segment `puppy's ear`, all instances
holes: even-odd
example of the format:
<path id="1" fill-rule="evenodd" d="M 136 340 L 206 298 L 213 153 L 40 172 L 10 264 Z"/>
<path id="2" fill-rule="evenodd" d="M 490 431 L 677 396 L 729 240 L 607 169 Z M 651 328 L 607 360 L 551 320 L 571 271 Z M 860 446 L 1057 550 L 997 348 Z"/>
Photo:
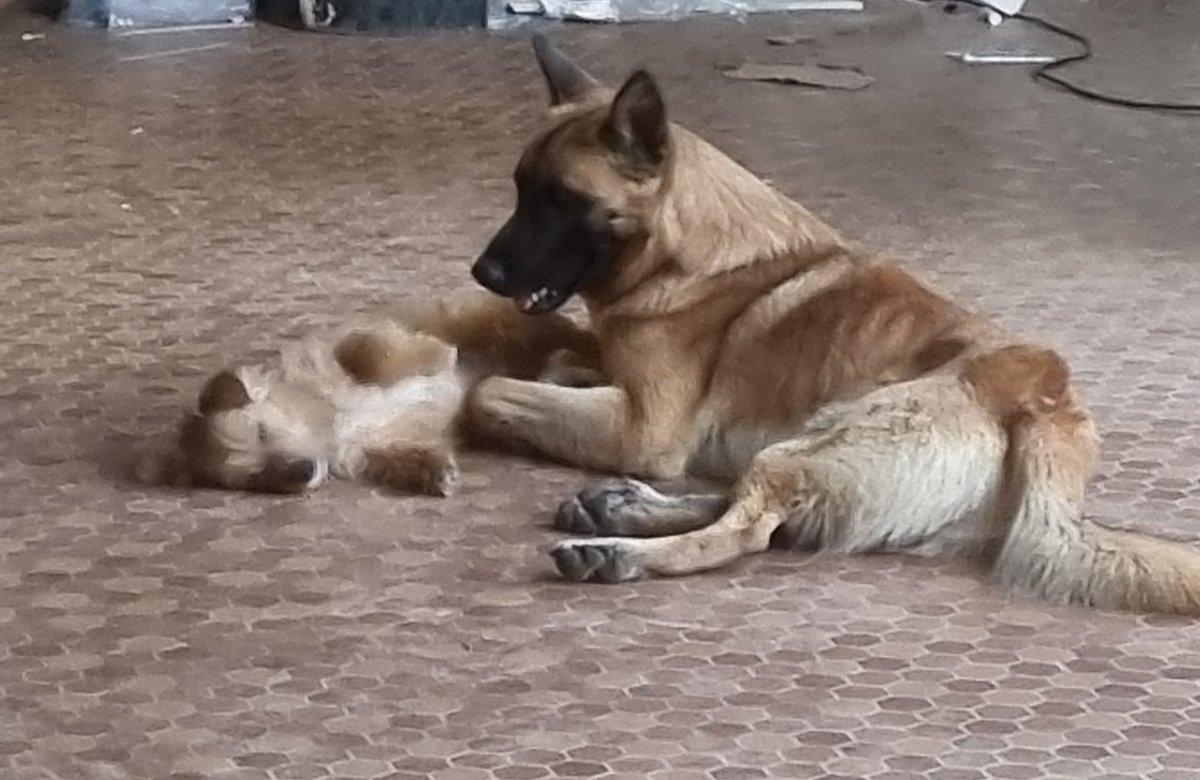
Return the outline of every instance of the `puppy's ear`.
<path id="1" fill-rule="evenodd" d="M 201 415 L 208 415 L 244 407 L 251 403 L 251 397 L 245 385 L 232 371 L 224 370 L 211 378 L 202 389 L 199 395 L 197 408 Z"/>
<path id="2" fill-rule="evenodd" d="M 614 98 L 602 131 L 604 142 L 621 160 L 635 178 L 647 178 L 658 173 L 668 152 L 669 142 L 669 127 L 664 98 L 655 80 L 648 72 L 640 70 L 632 74 Z"/>

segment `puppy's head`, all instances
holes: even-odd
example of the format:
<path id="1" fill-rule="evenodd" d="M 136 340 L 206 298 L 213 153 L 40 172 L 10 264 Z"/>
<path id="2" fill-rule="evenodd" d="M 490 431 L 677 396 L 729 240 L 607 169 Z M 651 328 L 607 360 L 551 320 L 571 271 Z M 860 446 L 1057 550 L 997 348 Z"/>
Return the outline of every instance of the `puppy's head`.
<path id="1" fill-rule="evenodd" d="M 644 71 L 635 72 L 614 95 L 600 86 L 598 82 L 538 35 L 533 47 L 549 88 L 553 119 L 551 127 L 539 135 L 524 151 L 514 174 L 517 196 L 516 209 L 473 266 L 472 274 L 481 285 L 496 294 L 516 300 L 527 314 L 556 310 L 577 293 L 597 292 L 618 270 L 622 257 L 645 242 L 649 224 L 671 153 L 671 135 L 663 97 L 654 79 Z"/>
<path id="2" fill-rule="evenodd" d="M 272 395 L 269 381 L 246 370 L 225 370 L 212 377 L 200 391 L 195 411 L 187 414 L 181 424 L 173 447 L 165 454 L 143 462 L 138 469 L 138 478 L 144 482 L 186 487 L 190 486 L 284 494 L 302 493 L 321 484 L 328 476 L 328 466 L 309 434 L 307 424 Z"/>

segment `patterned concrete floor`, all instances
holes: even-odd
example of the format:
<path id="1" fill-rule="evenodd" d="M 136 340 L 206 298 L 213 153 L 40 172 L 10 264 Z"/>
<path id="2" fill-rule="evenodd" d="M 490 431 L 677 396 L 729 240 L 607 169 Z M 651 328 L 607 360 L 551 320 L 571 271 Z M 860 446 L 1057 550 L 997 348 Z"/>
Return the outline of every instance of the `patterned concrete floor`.
<path id="1" fill-rule="evenodd" d="M 69 34 L 10 6 L 0 14 L 0 438 L 0 778 L 277 778 L 802 777 L 955 780 L 1061 777 L 1181 780 L 1200 775 L 1200 631 L 1192 622 L 1056 609 L 1003 597 L 963 566 L 878 557 L 854 560 L 769 555 L 708 576 L 610 587 L 560 585 L 543 553 L 549 510 L 586 477 L 568 470 L 481 456 L 468 459 L 464 492 L 453 500 L 399 499 L 340 485 L 303 500 L 137 489 L 118 477 L 131 449 L 170 424 L 203 375 L 223 361 L 377 303 L 428 296 L 467 284 L 466 265 L 510 206 L 509 167 L 543 100 L 525 44 L 475 33 L 383 40 L 313 36 L 266 28 L 226 35 L 114 40 Z M 1067 349 L 1106 432 L 1105 464 L 1089 509 L 1104 522 L 1199 538 L 1200 300 L 1197 120 L 1131 113 L 1083 103 L 1030 84 L 1023 69 L 963 69 L 940 54 L 981 33 L 968 17 L 931 13 L 864 31 L 822 29 L 810 52 L 867 68 L 877 83 L 854 95 L 724 81 L 713 67 L 745 58 L 799 60 L 803 49 L 769 49 L 763 37 L 790 29 L 787 19 L 568 30 L 560 38 L 597 71 L 614 78 L 639 61 L 661 74 L 676 114 L 860 240 L 889 252 L 1007 323 Z M 1117 90 L 1200 99 L 1197 4 L 1055 1 L 1053 13 L 1094 33 L 1101 55 L 1079 78 Z M 217 43 L 229 45 L 170 57 L 150 54 Z M 21 42 L 24 29 L 45 29 L 45 40 Z"/>

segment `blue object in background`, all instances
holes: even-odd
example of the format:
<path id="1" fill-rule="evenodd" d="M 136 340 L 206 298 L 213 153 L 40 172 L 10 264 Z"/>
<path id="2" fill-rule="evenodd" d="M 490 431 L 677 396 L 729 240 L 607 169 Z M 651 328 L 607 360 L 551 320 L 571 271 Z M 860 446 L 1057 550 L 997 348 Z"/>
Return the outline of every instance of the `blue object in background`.
<path id="1" fill-rule="evenodd" d="M 95 28 L 165 28 L 195 25 L 241 24 L 253 16 L 252 0 L 66 0 L 59 13 L 59 19 L 73 26 Z"/>

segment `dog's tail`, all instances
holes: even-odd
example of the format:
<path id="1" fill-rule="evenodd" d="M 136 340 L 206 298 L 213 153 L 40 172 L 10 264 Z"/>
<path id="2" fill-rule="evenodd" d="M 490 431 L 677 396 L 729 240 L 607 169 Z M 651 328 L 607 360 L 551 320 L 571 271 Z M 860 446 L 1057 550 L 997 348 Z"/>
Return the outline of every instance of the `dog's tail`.
<path id="1" fill-rule="evenodd" d="M 1064 405 L 1051 413 L 1023 415 L 1011 423 L 1008 467 L 1009 526 L 995 561 L 995 574 L 1004 585 L 1058 602 L 1104 608 L 1200 616 L 1200 553 L 1180 544 L 1101 527 L 1081 516 L 1082 495 L 1098 448 L 1090 419 L 1067 395 Z"/>

